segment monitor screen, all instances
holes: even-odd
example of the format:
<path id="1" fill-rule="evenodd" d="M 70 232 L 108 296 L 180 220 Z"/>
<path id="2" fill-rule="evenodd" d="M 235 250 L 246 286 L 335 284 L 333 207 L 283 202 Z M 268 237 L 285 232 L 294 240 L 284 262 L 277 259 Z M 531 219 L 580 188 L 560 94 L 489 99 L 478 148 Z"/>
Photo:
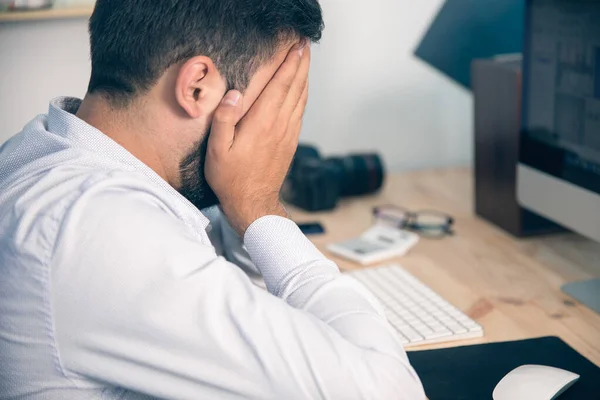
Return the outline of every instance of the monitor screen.
<path id="1" fill-rule="evenodd" d="M 523 126 L 520 157 L 522 163 L 551 175 L 600 194 L 600 0 L 527 0 L 523 68 Z"/>

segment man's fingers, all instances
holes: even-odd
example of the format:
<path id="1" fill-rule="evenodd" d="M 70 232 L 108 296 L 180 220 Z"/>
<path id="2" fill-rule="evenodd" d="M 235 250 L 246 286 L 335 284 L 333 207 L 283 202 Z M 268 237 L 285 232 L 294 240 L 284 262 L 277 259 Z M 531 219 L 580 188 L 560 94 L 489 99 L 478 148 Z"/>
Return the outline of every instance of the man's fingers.
<path id="1" fill-rule="evenodd" d="M 291 118 L 288 130 L 288 136 L 289 135 L 291 140 L 298 141 L 301 129 L 303 114 L 304 116 L 305 108 L 307 103 L 309 90 L 309 83 L 310 82 L 306 81 L 303 92 Z M 289 130 L 292 129 L 292 131 Z"/>
<path id="2" fill-rule="evenodd" d="M 310 48 L 308 45 L 304 50 L 304 54 L 302 58 L 301 63 L 291 88 L 281 110 L 279 117 L 279 122 L 286 126 L 292 123 L 293 118 L 296 111 L 301 104 L 303 94 L 307 86 L 310 63 Z"/>
<path id="3" fill-rule="evenodd" d="M 227 93 L 214 113 L 209 141 L 209 146 L 218 150 L 227 150 L 232 146 L 235 136 L 235 129 L 240 117 L 242 109 L 242 96 L 240 92 L 236 90 L 232 90 Z"/>
<path id="4" fill-rule="evenodd" d="M 294 45 L 287 55 L 286 59 L 251 108 L 241 124 L 243 125 L 245 121 L 252 121 L 251 123 L 258 121 L 266 130 L 270 130 L 277 120 L 282 107 L 292 87 L 301 63 L 303 53 L 305 49 L 301 49 L 299 45 Z"/>

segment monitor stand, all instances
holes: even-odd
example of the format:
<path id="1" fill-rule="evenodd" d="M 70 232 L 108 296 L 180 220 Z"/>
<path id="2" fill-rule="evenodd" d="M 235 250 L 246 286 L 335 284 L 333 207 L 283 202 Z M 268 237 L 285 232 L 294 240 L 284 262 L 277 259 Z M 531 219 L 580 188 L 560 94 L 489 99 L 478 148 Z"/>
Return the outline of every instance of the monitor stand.
<path id="1" fill-rule="evenodd" d="M 591 280 L 571 283 L 563 285 L 561 290 L 578 301 L 600 314 L 600 278 Z"/>

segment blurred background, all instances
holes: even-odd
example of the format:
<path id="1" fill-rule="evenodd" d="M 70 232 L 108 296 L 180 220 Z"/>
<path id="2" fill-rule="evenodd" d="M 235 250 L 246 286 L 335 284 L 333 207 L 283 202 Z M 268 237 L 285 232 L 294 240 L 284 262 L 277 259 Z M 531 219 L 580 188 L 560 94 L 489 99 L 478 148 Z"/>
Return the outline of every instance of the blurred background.
<path id="1" fill-rule="evenodd" d="M 324 155 L 375 150 L 380 153 L 389 170 L 406 170 L 433 167 L 469 165 L 472 161 L 473 105 L 470 91 L 420 60 L 414 53 L 443 4 L 444 0 L 321 0 L 327 26 L 321 44 L 315 47 L 311 75 L 311 93 L 301 141 L 316 144 Z M 37 114 L 46 112 L 51 98 L 61 95 L 84 97 L 90 72 L 87 17 L 83 15 L 79 17 L 0 23 L 0 144 L 12 136 Z M 57 0 L 55 7 L 90 8 L 94 2 L 90 0 Z"/>

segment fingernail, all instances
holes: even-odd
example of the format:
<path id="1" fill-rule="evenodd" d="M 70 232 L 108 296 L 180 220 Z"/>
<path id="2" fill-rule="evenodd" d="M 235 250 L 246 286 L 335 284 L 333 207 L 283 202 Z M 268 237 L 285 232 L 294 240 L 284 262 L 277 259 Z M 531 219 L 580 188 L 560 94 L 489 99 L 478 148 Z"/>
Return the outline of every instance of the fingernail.
<path id="1" fill-rule="evenodd" d="M 301 57 L 303 56 L 304 50 L 307 44 L 307 40 L 305 39 L 303 39 L 303 40 L 299 42 L 297 46 L 298 46 L 298 53 L 300 56 Z"/>
<path id="2" fill-rule="evenodd" d="M 236 106 L 242 94 L 238 91 L 234 90 L 228 92 L 223 99 L 223 104 L 234 106 Z"/>

